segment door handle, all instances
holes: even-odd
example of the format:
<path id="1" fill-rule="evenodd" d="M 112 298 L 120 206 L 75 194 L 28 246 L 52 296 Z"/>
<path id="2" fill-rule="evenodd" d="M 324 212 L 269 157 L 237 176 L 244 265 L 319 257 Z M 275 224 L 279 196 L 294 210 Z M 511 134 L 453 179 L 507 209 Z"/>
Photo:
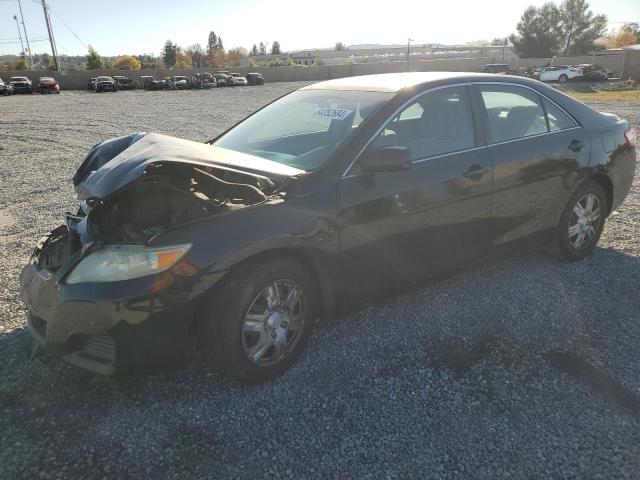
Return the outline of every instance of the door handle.
<path id="1" fill-rule="evenodd" d="M 577 153 L 577 152 L 581 151 L 584 146 L 584 143 L 579 140 L 575 139 L 571 141 L 567 147 L 570 150 Z"/>
<path id="2" fill-rule="evenodd" d="M 463 173 L 463 176 L 469 178 L 474 178 L 479 177 L 489 172 L 490 171 L 490 167 L 482 167 L 481 165 L 475 164 L 469 167 L 467 171 Z"/>

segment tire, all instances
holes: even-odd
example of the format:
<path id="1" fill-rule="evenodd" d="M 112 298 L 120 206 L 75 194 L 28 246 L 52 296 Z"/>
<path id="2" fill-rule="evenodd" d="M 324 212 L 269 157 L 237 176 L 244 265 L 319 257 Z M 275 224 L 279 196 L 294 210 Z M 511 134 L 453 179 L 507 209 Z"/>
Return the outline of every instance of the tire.
<path id="1" fill-rule="evenodd" d="M 562 83 L 566 83 L 568 80 L 568 76 L 565 74 L 561 74 L 559 78 L 559 82 Z"/>
<path id="2" fill-rule="evenodd" d="M 298 360 L 307 343 L 320 309 L 316 283 L 308 269 L 295 260 L 284 257 L 275 257 L 256 263 L 248 263 L 229 273 L 220 286 L 204 302 L 198 316 L 201 348 L 206 361 L 210 367 L 243 383 L 253 384 L 268 381 L 284 373 Z M 298 298 L 297 302 L 290 301 L 294 308 L 284 306 L 285 301 L 267 303 L 268 298 L 274 301 L 273 288 L 276 284 L 282 298 Z M 290 294 L 297 285 L 302 292 L 299 297 Z"/>
<path id="3" fill-rule="evenodd" d="M 557 252 L 561 258 L 571 261 L 583 259 L 591 253 L 597 244 L 602 233 L 608 209 L 607 199 L 603 189 L 596 181 L 586 180 L 574 193 L 568 201 L 561 215 L 556 235 Z M 589 207 L 590 198 L 592 203 L 591 214 L 581 218 L 577 215 L 576 211 L 579 201 L 581 207 L 587 211 Z M 593 218 L 597 208 L 598 214 L 596 219 Z M 579 241 L 582 234 L 583 242 Z"/>

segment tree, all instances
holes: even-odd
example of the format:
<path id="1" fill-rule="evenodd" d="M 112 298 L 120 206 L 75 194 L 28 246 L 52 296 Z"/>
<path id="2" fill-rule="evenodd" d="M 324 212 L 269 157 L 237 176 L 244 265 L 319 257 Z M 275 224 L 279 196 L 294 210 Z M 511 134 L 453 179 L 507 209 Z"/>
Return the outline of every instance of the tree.
<path id="1" fill-rule="evenodd" d="M 204 51 L 203 47 L 198 43 L 197 43 L 190 46 L 185 49 L 185 53 L 191 56 L 192 66 L 199 68 L 204 67 L 207 62 L 207 56 Z"/>
<path id="2" fill-rule="evenodd" d="M 540 7 L 530 6 L 526 9 L 516 27 L 518 35 L 512 34 L 509 38 L 518 54 L 523 57 L 551 57 L 556 53 L 561 39 L 560 21 L 561 21 L 559 10 L 554 3 L 549 2 Z"/>
<path id="3" fill-rule="evenodd" d="M 607 36 L 606 43 L 607 48 L 618 48 L 639 43 L 640 43 L 640 29 L 637 23 L 632 23 L 630 24 L 625 24 L 617 30 L 614 30 Z"/>
<path id="4" fill-rule="evenodd" d="M 29 70 L 29 66 L 24 53 L 22 53 L 19 58 L 14 67 L 14 70 L 23 71 Z"/>
<path id="5" fill-rule="evenodd" d="M 213 51 L 218 50 L 219 43 L 219 40 L 217 36 L 214 31 L 211 31 L 209 35 L 207 49 L 207 51 L 210 55 Z"/>
<path id="6" fill-rule="evenodd" d="M 342 43 L 344 42 L 336 42 L 334 48 L 335 51 L 343 51 L 347 50 L 347 47 Z"/>
<path id="7" fill-rule="evenodd" d="M 113 63 L 113 68 L 124 70 L 139 70 L 141 67 L 141 63 L 136 57 L 129 55 L 125 55 L 117 58 Z"/>
<path id="8" fill-rule="evenodd" d="M 176 52 L 176 60 L 174 66 L 174 68 L 192 68 L 192 60 L 191 56 L 187 53 L 178 52 L 177 54 Z"/>
<path id="9" fill-rule="evenodd" d="M 507 46 L 508 44 L 508 37 L 501 38 L 499 37 L 495 37 L 497 38 L 493 38 L 491 42 L 491 46 Z"/>
<path id="10" fill-rule="evenodd" d="M 253 56 L 257 56 L 259 54 L 258 49 L 255 43 L 254 43 L 252 48 L 250 52 L 250 55 Z"/>
<path id="11" fill-rule="evenodd" d="M 224 51 L 216 49 L 212 51 L 209 57 L 209 62 L 211 66 L 215 68 L 219 68 L 226 67 L 228 64 L 227 57 Z"/>
<path id="12" fill-rule="evenodd" d="M 164 47 L 162 56 L 163 60 L 165 66 L 169 68 L 173 67 L 176 63 L 176 57 L 179 52 L 180 54 L 180 47 L 176 44 L 167 39 Z"/>
<path id="13" fill-rule="evenodd" d="M 234 47 L 236 48 L 229 49 L 226 54 L 227 58 L 227 62 L 235 66 L 239 66 L 241 59 L 247 57 L 248 53 L 246 49 L 242 47 Z"/>
<path id="14" fill-rule="evenodd" d="M 589 5 L 586 0 L 564 0 L 559 9 L 560 15 L 560 25 L 562 36 L 561 52 L 565 54 L 571 53 L 576 54 L 584 53 L 593 48 L 594 41 L 603 36 L 606 30 L 607 20 L 606 15 L 594 15 L 589 8 Z"/>
<path id="15" fill-rule="evenodd" d="M 104 69 L 104 62 L 95 49 L 89 44 L 89 52 L 87 56 L 87 70 L 95 70 Z"/>
<path id="16" fill-rule="evenodd" d="M 282 53 L 281 50 L 280 44 L 278 41 L 274 41 L 271 48 L 271 54 L 274 55 L 279 55 Z"/>
<path id="17" fill-rule="evenodd" d="M 217 42 L 217 50 L 224 51 L 224 47 L 223 42 L 221 37 L 218 37 Z"/>
<path id="18" fill-rule="evenodd" d="M 48 70 L 50 71 L 55 70 L 55 65 L 53 61 L 53 59 L 50 54 L 44 53 L 43 53 L 40 58 L 39 65 L 40 63 L 40 69 L 44 70 Z"/>
<path id="19" fill-rule="evenodd" d="M 266 55 L 266 45 L 262 42 L 260 42 L 259 45 L 259 55 Z"/>

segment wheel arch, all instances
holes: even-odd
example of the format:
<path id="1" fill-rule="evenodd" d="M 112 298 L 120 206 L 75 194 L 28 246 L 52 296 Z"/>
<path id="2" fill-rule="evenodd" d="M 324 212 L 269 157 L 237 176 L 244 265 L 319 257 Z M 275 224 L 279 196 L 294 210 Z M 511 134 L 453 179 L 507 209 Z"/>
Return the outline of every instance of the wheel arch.
<path id="1" fill-rule="evenodd" d="M 333 287 L 335 278 L 330 269 L 326 266 L 327 262 L 323 261 L 323 254 L 316 252 L 311 248 L 297 247 L 279 247 L 258 252 L 243 259 L 230 268 L 229 272 L 251 263 L 260 263 L 277 257 L 293 259 L 303 265 L 311 274 L 317 286 L 320 299 L 320 318 L 324 319 L 333 316 L 337 309 L 337 300 L 336 289 Z M 209 289 L 207 293 L 202 296 L 201 305 L 206 295 L 209 295 L 223 284 L 228 273 L 221 280 Z"/>
<path id="2" fill-rule="evenodd" d="M 604 190 L 607 202 L 607 212 L 606 210 L 607 217 L 611 212 L 613 204 L 613 183 L 611 179 L 606 175 L 602 173 L 596 173 L 586 178 L 586 180 L 590 180 L 595 182 L 599 184 L 602 188 Z"/>

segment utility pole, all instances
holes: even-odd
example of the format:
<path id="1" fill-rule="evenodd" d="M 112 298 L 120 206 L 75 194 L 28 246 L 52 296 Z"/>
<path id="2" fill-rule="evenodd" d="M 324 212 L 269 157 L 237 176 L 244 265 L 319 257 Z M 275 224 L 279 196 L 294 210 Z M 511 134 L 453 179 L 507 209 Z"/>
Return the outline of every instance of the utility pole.
<path id="1" fill-rule="evenodd" d="M 411 41 L 413 41 L 414 40 L 409 37 L 408 39 L 407 46 L 407 67 L 409 67 L 410 45 Z"/>
<path id="2" fill-rule="evenodd" d="M 24 43 L 23 43 L 21 31 L 20 29 L 18 20 L 16 15 L 14 15 L 13 18 L 16 22 L 16 25 L 18 29 L 19 37 L 21 45 L 22 51 L 22 55 L 26 54 L 25 53 Z"/>
<path id="3" fill-rule="evenodd" d="M 21 0 L 18 0 L 19 9 L 20 11 L 21 21 L 23 28 L 24 33 L 27 46 L 27 50 L 29 57 L 29 62 L 31 66 L 32 69 L 33 67 L 33 61 L 32 54 L 28 37 L 24 20 L 23 12 L 21 6 Z"/>
<path id="4" fill-rule="evenodd" d="M 60 71 L 57 51 L 54 38 L 47 5 L 46 4 L 46 0 L 41 1 L 43 7 L 45 19 L 48 31 L 52 52 L 54 62 L 55 70 Z"/>

